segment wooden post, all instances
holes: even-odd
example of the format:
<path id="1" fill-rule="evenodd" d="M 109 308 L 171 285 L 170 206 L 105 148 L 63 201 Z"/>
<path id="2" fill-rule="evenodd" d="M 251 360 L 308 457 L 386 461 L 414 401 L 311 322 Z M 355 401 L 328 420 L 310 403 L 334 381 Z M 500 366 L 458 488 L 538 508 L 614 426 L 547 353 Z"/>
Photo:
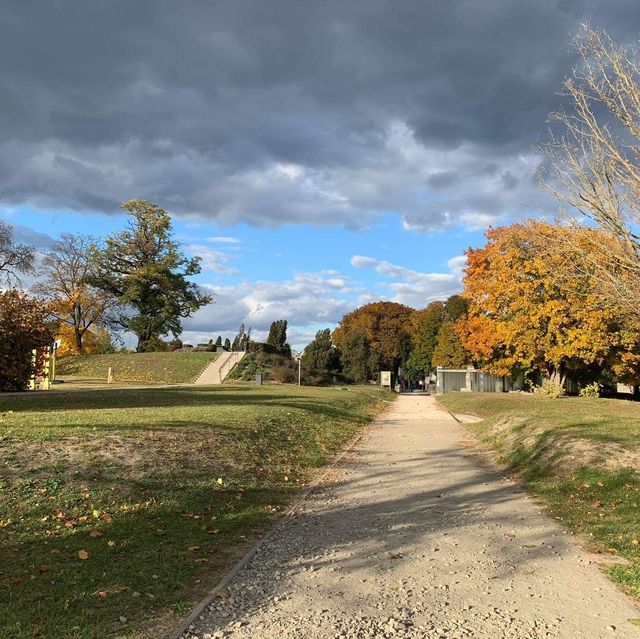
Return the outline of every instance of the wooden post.
<path id="1" fill-rule="evenodd" d="M 113 371 L 112 367 L 109 367 L 108 369 L 107 382 L 109 384 L 111 384 L 113 381 Z"/>

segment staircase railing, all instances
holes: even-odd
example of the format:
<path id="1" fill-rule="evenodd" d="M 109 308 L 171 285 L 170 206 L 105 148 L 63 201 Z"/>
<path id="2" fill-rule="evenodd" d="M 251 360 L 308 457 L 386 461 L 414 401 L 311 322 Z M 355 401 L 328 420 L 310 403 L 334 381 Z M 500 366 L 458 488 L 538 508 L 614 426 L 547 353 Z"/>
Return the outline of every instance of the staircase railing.
<path id="1" fill-rule="evenodd" d="M 227 358 L 221 365 L 218 370 L 219 376 L 219 382 L 221 383 L 230 372 L 233 367 L 239 360 L 238 355 L 242 356 L 245 353 L 237 352 L 230 352 Z M 223 370 L 230 364 L 226 373 L 223 376 Z"/>

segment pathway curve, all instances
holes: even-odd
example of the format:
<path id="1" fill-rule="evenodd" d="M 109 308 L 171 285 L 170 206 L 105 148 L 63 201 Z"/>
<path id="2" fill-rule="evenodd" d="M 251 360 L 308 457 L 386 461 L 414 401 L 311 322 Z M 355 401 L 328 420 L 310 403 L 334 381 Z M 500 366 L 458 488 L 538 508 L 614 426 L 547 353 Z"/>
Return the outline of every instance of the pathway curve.
<path id="1" fill-rule="evenodd" d="M 513 483 L 486 467 L 461 442 L 465 431 L 430 397 L 401 396 L 364 438 L 352 459 L 345 461 L 333 481 L 306 501 L 301 512 L 283 524 L 248 565 L 185 635 L 202 639 L 227 636 L 240 639 L 286 638 L 370 638 L 398 637 L 452 639 L 471 637 L 501 639 L 640 637 L 640 629 L 627 620 L 640 617 L 640 612 L 599 570 L 588 555 L 571 542 L 571 538 Z"/>

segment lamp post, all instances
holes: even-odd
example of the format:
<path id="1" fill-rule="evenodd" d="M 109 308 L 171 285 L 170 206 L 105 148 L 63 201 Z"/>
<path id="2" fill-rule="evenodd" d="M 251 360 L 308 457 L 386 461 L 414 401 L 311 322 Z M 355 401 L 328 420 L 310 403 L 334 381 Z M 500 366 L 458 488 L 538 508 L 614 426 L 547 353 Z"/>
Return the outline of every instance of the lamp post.
<path id="1" fill-rule="evenodd" d="M 302 353 L 297 351 L 292 351 L 292 356 L 297 360 L 298 364 L 298 386 L 301 386 L 301 359 Z"/>

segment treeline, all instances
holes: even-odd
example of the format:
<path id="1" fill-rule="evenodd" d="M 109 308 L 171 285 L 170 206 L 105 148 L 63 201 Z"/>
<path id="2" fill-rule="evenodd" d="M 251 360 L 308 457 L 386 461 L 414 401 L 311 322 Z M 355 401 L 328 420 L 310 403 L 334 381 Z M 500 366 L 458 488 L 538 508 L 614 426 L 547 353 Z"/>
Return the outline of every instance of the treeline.
<path id="1" fill-rule="evenodd" d="M 420 311 L 395 302 L 377 302 L 367 304 L 345 315 L 335 330 L 325 329 L 318 332 L 315 338 L 305 349 L 302 356 L 302 368 L 305 380 L 311 383 L 328 383 L 334 381 L 361 383 L 376 380 L 379 372 L 384 370 L 401 371 L 403 377 L 411 381 L 422 379 L 438 366 L 459 367 L 468 365 L 471 361 L 470 354 L 465 350 L 454 326 L 467 313 L 467 302 L 457 294 L 444 301 L 435 301 Z"/>

